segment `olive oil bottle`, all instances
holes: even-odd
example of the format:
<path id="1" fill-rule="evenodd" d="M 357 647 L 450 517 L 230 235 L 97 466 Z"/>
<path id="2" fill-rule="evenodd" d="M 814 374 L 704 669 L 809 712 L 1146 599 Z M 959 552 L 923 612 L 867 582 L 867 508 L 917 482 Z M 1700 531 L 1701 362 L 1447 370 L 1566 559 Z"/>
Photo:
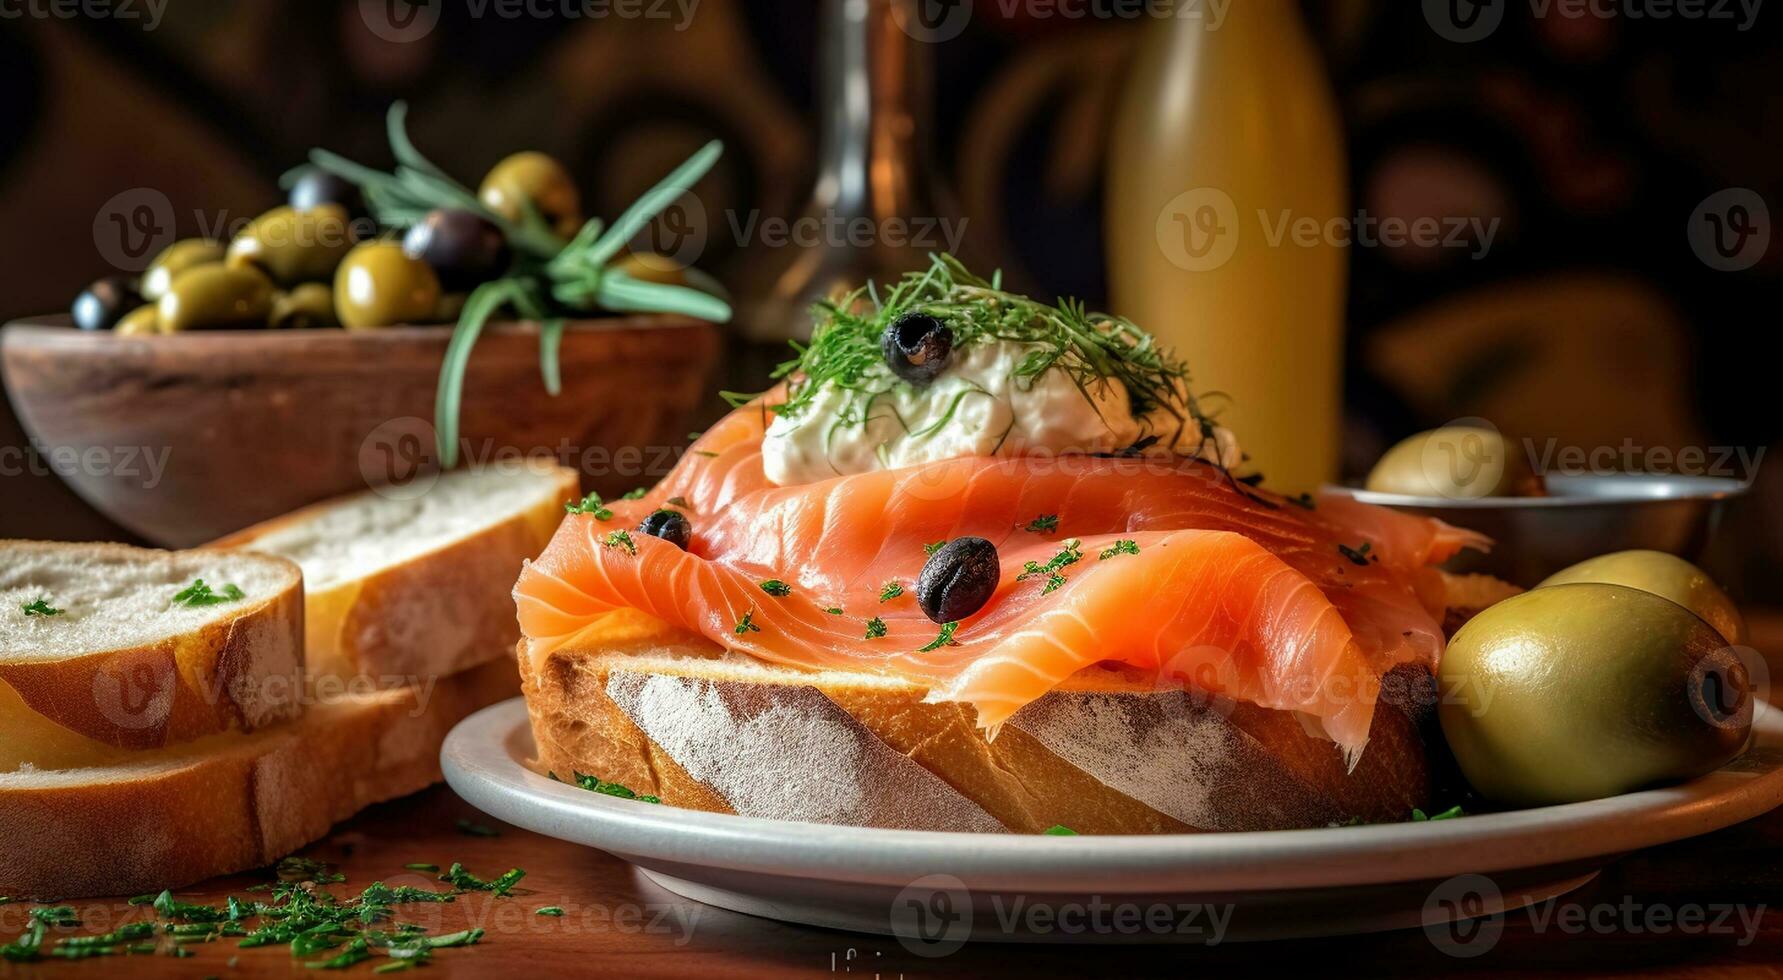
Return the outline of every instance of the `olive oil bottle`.
<path id="1" fill-rule="evenodd" d="M 1339 115 L 1325 70 L 1293 0 L 1247 0 L 1230 4 L 1176 0 L 1170 16 L 1148 20 L 1117 116 L 1111 149 L 1107 230 L 1112 308 L 1152 331 L 1187 361 L 1197 391 L 1228 395 L 1219 412 L 1270 487 L 1289 492 L 1305 491 L 1337 476 L 1341 415 L 1342 322 L 1346 282 L 1347 178 Z"/>

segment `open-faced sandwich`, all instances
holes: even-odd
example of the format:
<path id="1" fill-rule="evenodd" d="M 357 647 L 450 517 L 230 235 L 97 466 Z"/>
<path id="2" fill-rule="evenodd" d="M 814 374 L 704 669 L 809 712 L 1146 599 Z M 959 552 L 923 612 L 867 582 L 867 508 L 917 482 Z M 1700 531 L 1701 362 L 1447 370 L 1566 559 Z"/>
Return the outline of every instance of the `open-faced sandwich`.
<path id="1" fill-rule="evenodd" d="M 1121 833 L 1279 828 L 1404 818 L 1430 802 L 1436 764 L 1433 671 L 1446 642 L 1444 624 L 1513 590 L 1501 583 L 1449 579 L 1432 567 L 1463 548 L 1488 546 L 1477 534 L 1340 498 L 1279 496 L 1241 477 L 1238 441 L 1192 394 L 1186 369 L 1134 324 L 1068 304 L 1052 307 L 1004 291 L 945 257 L 886 291 L 865 290 L 819 308 L 815 332 L 772 391 L 747 401 L 704 435 L 656 488 L 618 501 L 582 500 L 517 583 L 521 670 L 542 768 L 556 775 L 703 810 L 868 826 L 983 831 Z"/>

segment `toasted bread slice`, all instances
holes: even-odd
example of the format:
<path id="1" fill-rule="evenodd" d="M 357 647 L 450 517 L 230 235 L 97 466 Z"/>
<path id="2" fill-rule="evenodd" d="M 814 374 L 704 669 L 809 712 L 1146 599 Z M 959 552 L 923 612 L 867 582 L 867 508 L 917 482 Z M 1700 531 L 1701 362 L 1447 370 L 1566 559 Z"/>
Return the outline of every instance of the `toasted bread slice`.
<path id="1" fill-rule="evenodd" d="M 297 566 L 281 558 L 216 550 L 170 552 L 111 545 L 0 541 L 0 771 L 90 765 L 222 732 L 250 731 L 293 718 L 301 712 L 300 679 L 303 665 L 302 580 Z M 175 597 L 201 579 L 212 596 Z"/>
<path id="2" fill-rule="evenodd" d="M 448 730 L 465 715 L 516 693 L 514 665 L 500 661 L 417 687 L 363 691 L 311 706 L 301 719 L 245 736 L 218 736 L 172 750 L 141 754 L 114 766 L 0 775 L 0 895 L 48 899 L 154 891 L 264 865 L 326 834 L 332 825 L 371 804 L 414 792 L 440 779 L 439 748 Z"/>
<path id="3" fill-rule="evenodd" d="M 753 816 L 911 829 L 1038 832 L 1060 824 L 1082 833 L 1147 833 L 1306 827 L 1353 821 L 1402 820 L 1429 802 L 1431 773 L 1424 746 L 1435 692 L 1428 671 L 1407 666 L 1388 678 L 1367 747 L 1352 772 L 1335 745 L 1311 734 L 1293 714 L 1153 687 L 1136 675 L 1091 667 L 1024 709 L 987 742 L 967 705 L 929 702 L 927 689 L 866 672 L 805 672 L 767 665 L 634 616 L 612 619 L 574 650 L 558 650 L 535 665 L 523 643 L 519 662 L 541 768 L 566 778 L 577 772 L 616 782 L 674 805 Z"/>
<path id="4" fill-rule="evenodd" d="M 421 492 L 375 490 L 327 501 L 257 525 L 215 543 L 218 547 L 249 549 L 287 557 L 302 566 L 305 579 L 309 671 L 313 676 L 360 677 L 410 683 L 467 669 L 512 650 L 519 636 L 511 590 L 524 561 L 540 553 L 564 515 L 564 502 L 579 495 L 577 472 L 545 462 L 528 461 L 445 473 Z"/>

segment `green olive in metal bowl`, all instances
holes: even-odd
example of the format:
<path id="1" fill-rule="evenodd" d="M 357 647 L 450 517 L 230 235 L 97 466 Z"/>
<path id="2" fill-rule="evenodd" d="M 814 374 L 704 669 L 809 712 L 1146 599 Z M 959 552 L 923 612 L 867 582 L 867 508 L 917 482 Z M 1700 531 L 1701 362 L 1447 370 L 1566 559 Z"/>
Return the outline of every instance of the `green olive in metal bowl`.
<path id="1" fill-rule="evenodd" d="M 355 241 L 349 213 L 339 205 L 324 204 L 302 211 L 289 206 L 278 207 L 256 218 L 230 242 L 226 260 L 232 266 L 255 266 L 281 287 L 289 288 L 300 283 L 330 280 L 343 257 L 354 247 Z"/>
<path id="2" fill-rule="evenodd" d="M 1544 587 L 1499 602 L 1471 619 L 1453 638 L 1439 668 L 1441 728 L 1463 774 L 1484 797 L 1511 806 L 1549 805 L 1606 797 L 1665 782 L 1690 779 L 1720 767 L 1743 750 L 1752 724 L 1753 696 L 1745 665 L 1713 627 L 1681 605 L 1651 593 L 1620 585 L 1583 583 Z"/>
<path id="3" fill-rule="evenodd" d="M 1538 588 L 1573 583 L 1596 582 L 1627 586 L 1658 595 L 1685 607 L 1714 627 L 1729 644 L 1745 643 L 1744 622 L 1733 601 L 1708 575 L 1691 563 L 1674 555 L 1654 550 L 1628 550 L 1588 559 L 1557 572 L 1539 583 Z"/>
<path id="4" fill-rule="evenodd" d="M 1375 465 L 1365 482 L 1367 491 L 1454 500 L 1537 495 L 1541 492 L 1540 480 L 1533 475 L 1525 452 L 1496 429 L 1463 425 L 1452 425 L 1410 436 L 1390 448 Z"/>
<path id="5" fill-rule="evenodd" d="M 235 329 L 263 327 L 271 310 L 274 292 L 272 283 L 256 268 L 215 264 L 197 267 L 181 275 L 156 305 L 161 333 L 173 333 L 201 329 Z"/>

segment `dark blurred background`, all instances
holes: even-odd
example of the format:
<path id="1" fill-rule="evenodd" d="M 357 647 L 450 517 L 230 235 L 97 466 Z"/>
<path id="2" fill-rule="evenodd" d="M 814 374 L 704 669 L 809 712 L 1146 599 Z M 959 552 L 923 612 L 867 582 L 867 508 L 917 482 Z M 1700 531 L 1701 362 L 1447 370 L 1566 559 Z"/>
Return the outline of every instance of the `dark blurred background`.
<path id="1" fill-rule="evenodd" d="M 1705 198 L 1732 187 L 1783 203 L 1783 12 L 1705 0 L 1699 19 L 1628 17 L 1625 3 L 1599 0 L 1578 16 L 1533 16 L 1531 2 L 1508 2 L 1503 26 L 1487 40 L 1462 46 L 1442 39 L 1411 0 L 1316 0 L 1304 6 L 1333 78 L 1347 126 L 1353 205 L 1381 215 L 1501 218 L 1495 246 L 1479 260 L 1464 250 L 1352 249 L 1345 466 L 1358 473 L 1394 438 L 1453 418 L 1478 415 L 1575 444 L 1775 448 L 1783 436 L 1776 347 L 1783 242 L 1741 272 L 1720 271 L 1693 251 L 1684 229 Z M 277 177 L 319 144 L 371 163 L 388 164 L 383 111 L 394 98 L 411 102 L 411 134 L 440 165 L 470 181 L 515 148 L 553 152 L 578 176 L 589 213 L 610 217 L 701 141 L 719 135 L 729 151 L 701 190 L 736 210 L 792 215 L 808 196 L 817 157 L 816 4 L 700 0 L 692 18 L 476 17 L 447 1 L 437 28 L 415 43 L 393 43 L 368 30 L 359 0 L 171 0 L 148 30 L 153 5 L 134 0 L 135 17 L 34 15 L 49 3 L 0 0 L 0 316 L 59 310 L 107 265 L 95 245 L 94 220 L 117 193 L 146 186 L 166 193 L 186 237 L 193 213 L 246 218 L 280 202 Z M 1103 300 L 1106 277 L 1101 229 L 1107 126 L 1143 18 L 1034 16 L 1032 5 L 980 3 L 964 36 L 937 46 L 933 146 L 978 254 L 993 256 L 1024 289 Z M 1737 508 L 1715 568 L 1746 598 L 1783 602 L 1783 474 L 1769 453 L 1755 495 Z M 0 536 L 128 538 L 48 475 L 0 474 Z M 699 265 L 730 281 L 743 265 L 733 242 L 713 235 Z M 0 404 L 0 447 L 28 443 L 8 409 Z"/>

